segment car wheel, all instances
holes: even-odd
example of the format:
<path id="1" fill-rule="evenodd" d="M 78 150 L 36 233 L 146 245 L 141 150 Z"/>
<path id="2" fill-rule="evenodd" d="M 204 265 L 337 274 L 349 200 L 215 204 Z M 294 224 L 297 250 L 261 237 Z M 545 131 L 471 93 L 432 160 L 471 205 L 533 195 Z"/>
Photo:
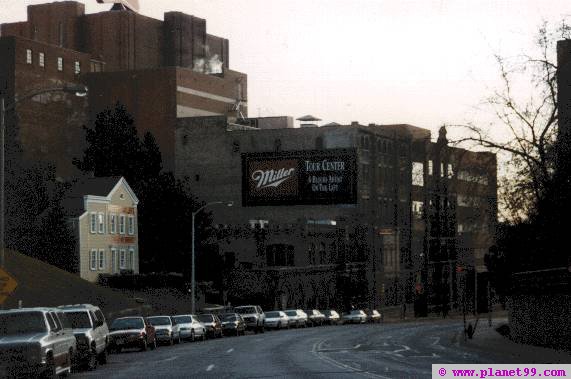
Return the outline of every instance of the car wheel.
<path id="1" fill-rule="evenodd" d="M 195 342 L 195 335 L 194 330 L 191 330 L 190 336 L 190 340 L 191 342 Z"/>
<path id="2" fill-rule="evenodd" d="M 99 354 L 98 359 L 99 363 L 102 364 L 106 364 L 107 362 L 107 350 L 105 347 L 104 350 Z"/>
<path id="3" fill-rule="evenodd" d="M 49 355 L 46 360 L 46 364 L 45 369 L 42 376 L 45 378 L 57 378 L 56 370 L 56 366 L 52 355 Z"/>
<path id="4" fill-rule="evenodd" d="M 146 338 L 141 342 L 141 346 L 140 350 L 143 351 L 147 351 L 148 347 L 148 343 Z"/>
<path id="5" fill-rule="evenodd" d="M 92 347 L 88 356 L 86 364 L 87 368 L 88 371 L 92 371 L 96 369 L 97 367 L 97 354 L 95 348 L 96 347 Z"/>

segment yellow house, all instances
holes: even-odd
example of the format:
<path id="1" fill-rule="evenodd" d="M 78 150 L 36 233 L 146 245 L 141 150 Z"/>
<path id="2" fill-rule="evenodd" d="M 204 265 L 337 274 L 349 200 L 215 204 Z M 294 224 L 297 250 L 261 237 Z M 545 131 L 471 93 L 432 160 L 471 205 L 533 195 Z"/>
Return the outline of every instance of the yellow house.
<path id="1" fill-rule="evenodd" d="M 99 177 L 86 179 L 74 184 L 68 197 L 64 203 L 64 207 L 72 217 L 71 222 L 76 241 L 76 257 L 77 271 L 82 278 L 91 282 L 96 282 L 100 274 L 119 274 L 123 272 L 139 273 L 137 204 L 138 200 L 134 192 L 123 177 Z"/>

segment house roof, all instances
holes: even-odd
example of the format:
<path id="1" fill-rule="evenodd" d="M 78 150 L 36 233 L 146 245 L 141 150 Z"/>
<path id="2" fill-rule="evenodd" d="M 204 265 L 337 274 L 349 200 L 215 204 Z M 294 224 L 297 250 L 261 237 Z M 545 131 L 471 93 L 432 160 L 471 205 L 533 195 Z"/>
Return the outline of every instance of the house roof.
<path id="1" fill-rule="evenodd" d="M 127 191 L 136 203 L 138 203 L 138 199 L 124 178 L 117 176 L 112 177 L 98 177 L 86 178 L 76 181 L 72 184 L 67 196 L 62 202 L 62 206 L 66 215 L 73 217 L 81 215 L 85 212 L 85 201 L 86 197 L 98 197 L 110 199 L 111 195 L 118 186 L 122 183 L 126 186 Z"/>

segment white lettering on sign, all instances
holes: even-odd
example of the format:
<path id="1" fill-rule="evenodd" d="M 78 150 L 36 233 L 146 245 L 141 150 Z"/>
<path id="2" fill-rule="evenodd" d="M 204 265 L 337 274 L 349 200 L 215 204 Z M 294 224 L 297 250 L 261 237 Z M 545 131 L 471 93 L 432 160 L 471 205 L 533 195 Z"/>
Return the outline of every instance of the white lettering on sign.
<path id="1" fill-rule="evenodd" d="M 324 160 L 320 162 L 305 161 L 306 171 L 310 172 L 321 171 L 345 171 L 345 162 L 341 161 L 332 161 Z"/>
<path id="2" fill-rule="evenodd" d="M 295 168 L 288 169 L 282 168 L 278 170 L 257 170 L 252 173 L 252 178 L 256 183 L 256 188 L 277 187 L 292 176 L 295 171 Z"/>

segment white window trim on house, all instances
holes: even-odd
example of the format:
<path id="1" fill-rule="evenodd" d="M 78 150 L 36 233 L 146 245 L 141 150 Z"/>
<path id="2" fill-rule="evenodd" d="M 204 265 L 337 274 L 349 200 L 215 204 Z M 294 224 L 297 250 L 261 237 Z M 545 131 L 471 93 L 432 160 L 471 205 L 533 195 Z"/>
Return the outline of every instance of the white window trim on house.
<path id="1" fill-rule="evenodd" d="M 28 64 L 32 64 L 33 62 L 32 54 L 32 50 L 30 49 L 26 49 L 26 63 Z"/>
<path id="2" fill-rule="evenodd" d="M 116 234 L 117 226 L 117 215 L 113 213 L 111 213 L 110 216 L 110 234 Z"/>
<path id="3" fill-rule="evenodd" d="M 120 270 L 126 269 L 126 251 L 125 249 L 121 249 L 120 251 L 119 258 L 119 266 Z"/>
<path id="4" fill-rule="evenodd" d="M 57 70 L 60 72 L 64 71 L 63 70 L 63 66 L 64 64 L 63 59 L 62 57 L 58 57 L 57 60 Z"/>
<path id="5" fill-rule="evenodd" d="M 90 254 L 90 270 L 92 271 L 96 271 L 97 269 L 97 250 L 95 249 L 91 249 Z"/>
<path id="6" fill-rule="evenodd" d="M 125 215 L 123 214 L 122 213 L 119 217 L 119 234 L 125 234 Z"/>
<path id="7" fill-rule="evenodd" d="M 45 67 L 45 54 L 42 52 L 41 51 L 38 55 L 39 65 L 41 67 Z"/>
<path id="8" fill-rule="evenodd" d="M 113 247 L 110 249 L 111 253 L 111 263 L 112 261 L 111 269 L 111 273 L 115 274 L 116 273 L 118 272 L 118 259 L 117 248 Z"/>
<path id="9" fill-rule="evenodd" d="M 74 70 L 75 74 L 80 74 L 81 72 L 81 65 L 79 61 L 75 61 L 74 66 Z"/>
<path id="10" fill-rule="evenodd" d="M 97 216 L 97 230 L 99 234 L 104 234 L 105 232 L 105 215 L 103 212 L 99 212 Z"/>
<path id="11" fill-rule="evenodd" d="M 135 257 L 134 248 L 130 247 L 128 252 L 129 262 L 129 269 L 134 270 L 135 263 L 134 265 Z"/>
<path id="12" fill-rule="evenodd" d="M 97 215 L 95 212 L 91 212 L 90 215 L 90 233 L 93 234 L 97 233 Z"/>
<path id="13" fill-rule="evenodd" d="M 128 216 L 128 234 L 130 235 L 134 235 L 134 216 Z"/>
<path id="14" fill-rule="evenodd" d="M 105 251 L 104 249 L 100 249 L 98 255 L 98 268 L 100 271 L 105 269 Z"/>

